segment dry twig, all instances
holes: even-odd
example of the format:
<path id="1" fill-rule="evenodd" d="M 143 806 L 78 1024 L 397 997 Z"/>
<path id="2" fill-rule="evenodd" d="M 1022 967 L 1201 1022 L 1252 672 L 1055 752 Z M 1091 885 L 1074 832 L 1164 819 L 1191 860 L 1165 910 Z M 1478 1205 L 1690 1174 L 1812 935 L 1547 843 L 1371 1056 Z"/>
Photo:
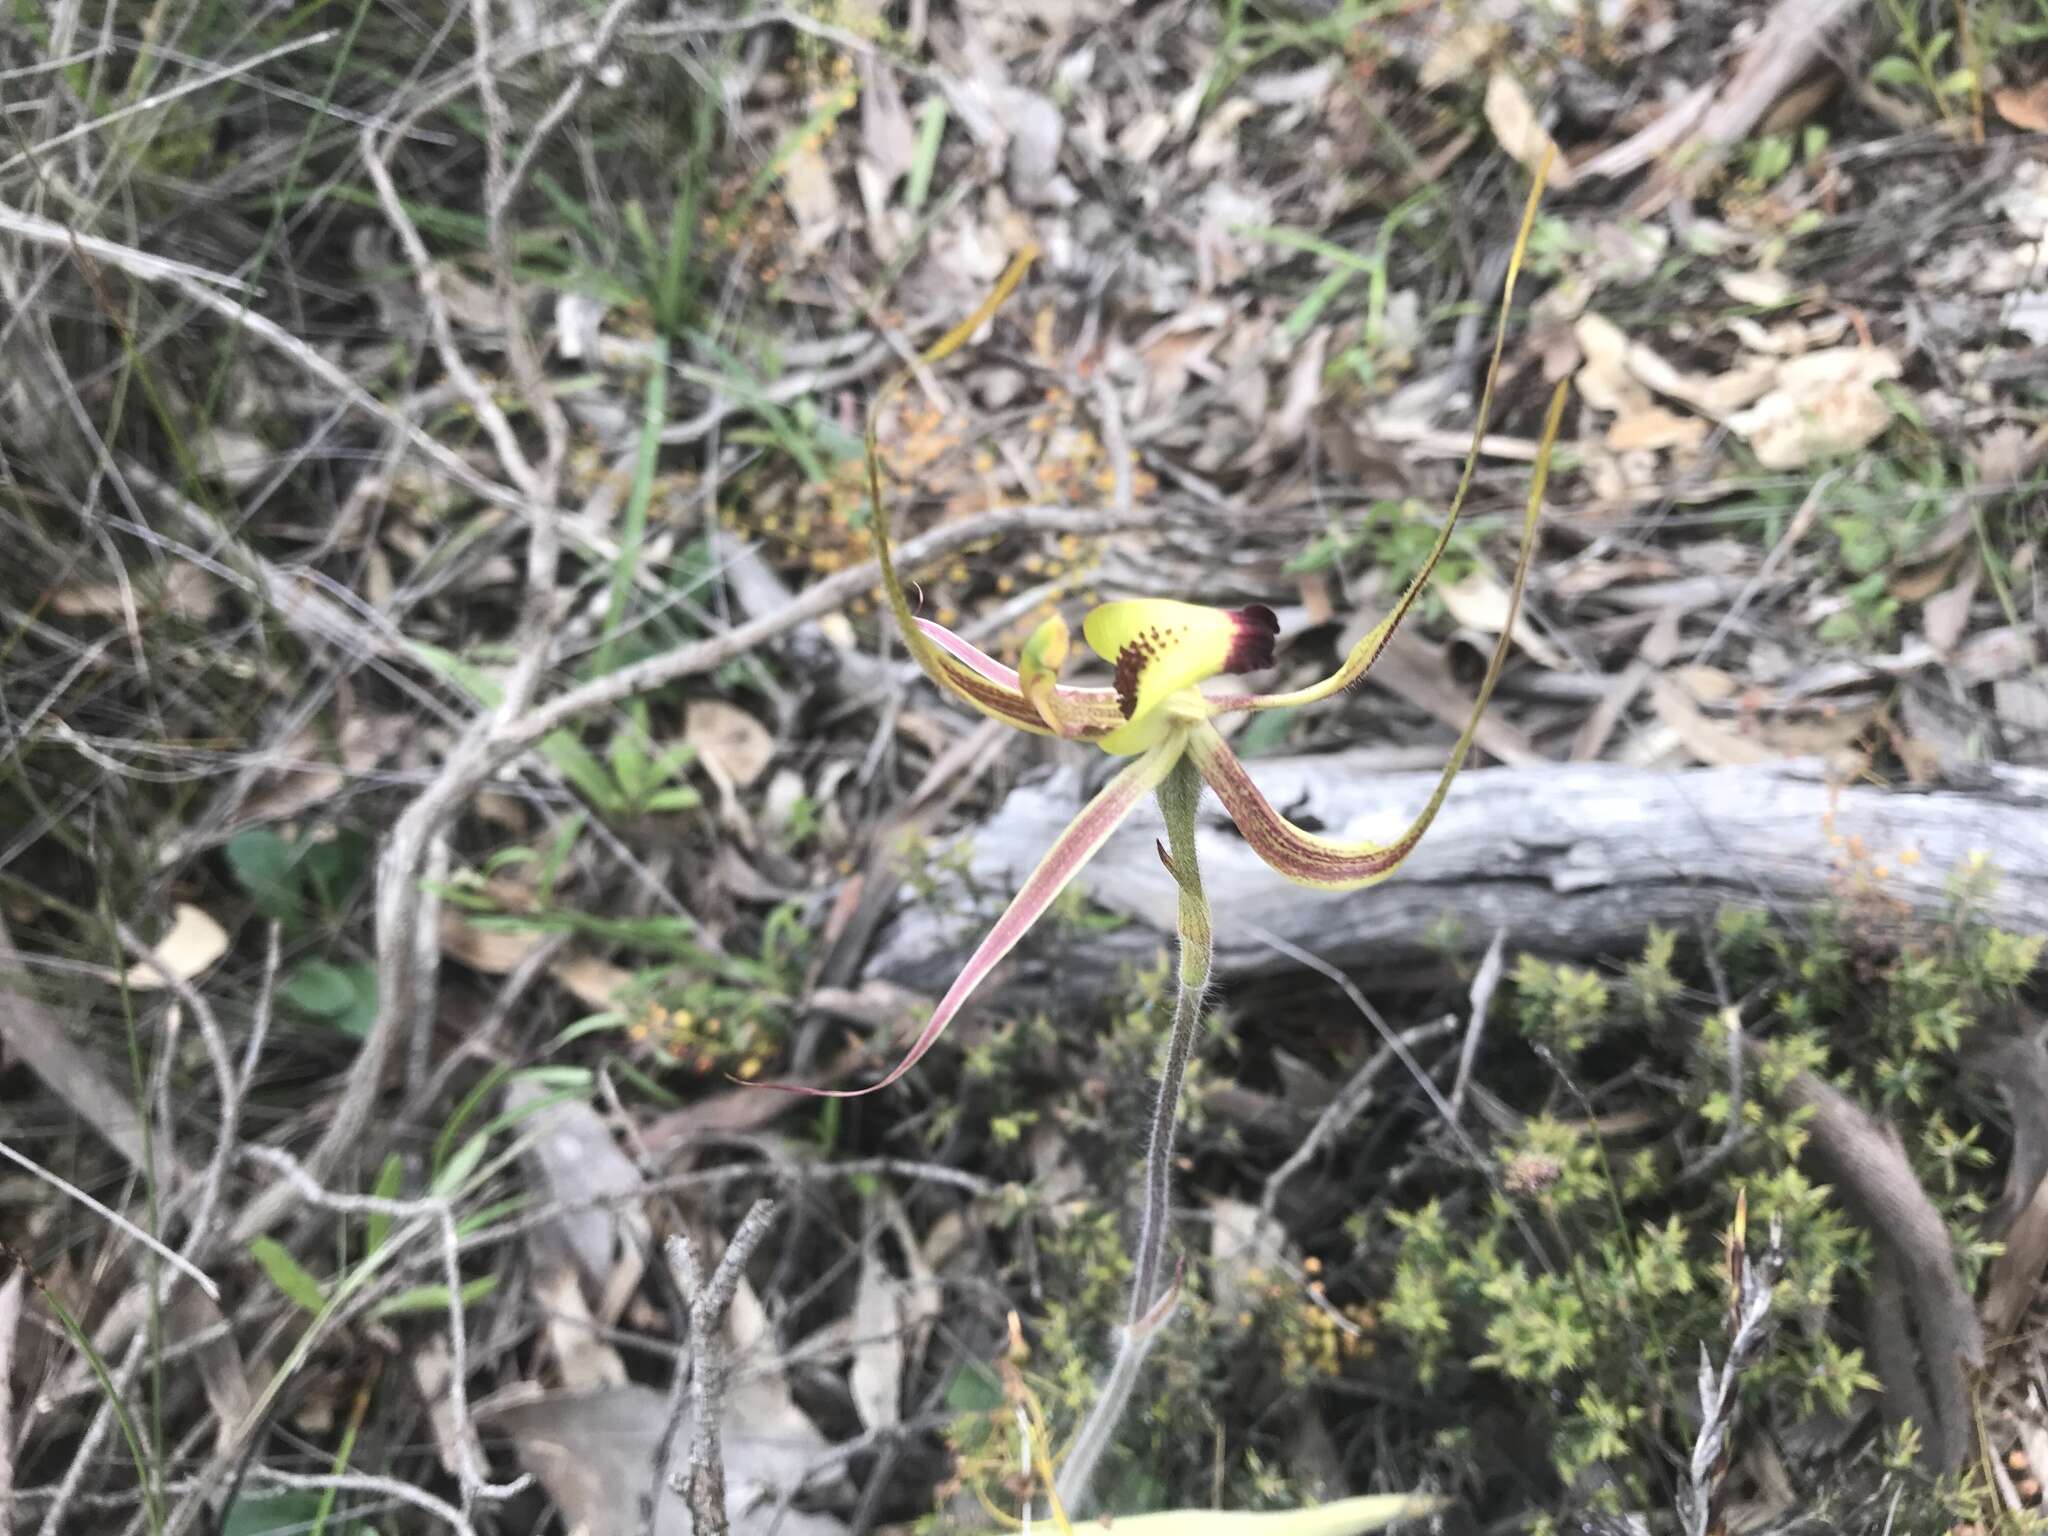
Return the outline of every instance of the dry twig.
<path id="1" fill-rule="evenodd" d="M 735 1231 L 715 1269 L 708 1276 L 687 1234 L 671 1236 L 665 1250 L 676 1284 L 688 1303 L 690 1348 L 687 1372 L 679 1366 L 672 1385 L 666 1426 L 657 1443 L 650 1486 L 641 1511 L 642 1536 L 654 1536 L 659 1498 L 668 1485 L 674 1446 L 687 1410 L 691 1423 L 690 1446 L 679 1484 L 690 1509 L 695 1536 L 726 1536 L 729 1529 L 720 1434 L 725 1378 L 724 1324 L 746 1266 L 773 1223 L 778 1208 L 774 1200 L 765 1198 L 755 1201 Z"/>

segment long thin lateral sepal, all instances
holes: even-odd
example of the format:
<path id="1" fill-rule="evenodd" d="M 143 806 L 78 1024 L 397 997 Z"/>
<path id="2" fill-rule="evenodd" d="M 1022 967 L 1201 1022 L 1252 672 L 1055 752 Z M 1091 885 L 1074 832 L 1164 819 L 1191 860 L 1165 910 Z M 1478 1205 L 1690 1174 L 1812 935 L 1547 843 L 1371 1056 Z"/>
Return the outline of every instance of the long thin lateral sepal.
<path id="1" fill-rule="evenodd" d="M 868 1087 L 850 1090 L 826 1090 L 791 1084 L 765 1084 L 760 1086 L 821 1097 L 854 1098 L 889 1087 L 911 1070 L 932 1047 L 982 981 L 1017 944 L 1072 879 L 1131 813 L 1162 781 L 1181 753 L 1177 740 L 1154 749 L 1124 768 L 1067 826 L 960 972 L 906 1055 L 886 1076 Z"/>
<path id="2" fill-rule="evenodd" d="M 879 421 L 889 404 L 914 373 L 914 367 L 894 374 L 879 390 L 870 407 L 864 433 L 864 458 L 875 549 L 885 596 L 912 657 L 936 684 L 995 717 L 1008 720 L 1012 717 L 962 687 L 961 669 L 947 666 L 943 656 L 920 630 L 894 560 L 887 507 L 882 488 L 878 436 Z M 1029 247 L 1014 258 L 993 289 L 974 312 L 920 354 L 916 367 L 937 363 L 959 348 L 993 315 L 1016 288 L 1037 254 Z"/>
<path id="3" fill-rule="evenodd" d="M 1387 878 L 1406 860 L 1438 814 L 1471 748 L 1479 724 L 1513 644 L 1512 634 L 1533 556 L 1551 455 L 1567 395 L 1567 385 L 1560 384 L 1552 397 L 1525 514 L 1522 545 L 1513 576 L 1508 611 L 1470 717 L 1427 804 L 1401 836 L 1388 843 L 1345 842 L 1316 836 L 1296 826 L 1269 803 L 1242 762 L 1213 727 L 1205 723 L 1192 728 L 1188 750 L 1196 765 L 1254 851 L 1283 877 L 1304 885 L 1340 890 L 1361 888 Z"/>
<path id="4" fill-rule="evenodd" d="M 1078 740 L 1094 740 L 1120 727 L 1124 721 L 1115 689 L 1058 686 L 1052 690 L 1058 717 L 1065 729 L 1057 732 L 1025 693 L 1019 674 L 951 631 L 922 618 L 913 621 L 920 634 L 937 650 L 936 663 L 947 670 L 949 690 L 983 712 L 1025 730 L 1047 735 L 1062 734 Z"/>
<path id="5" fill-rule="evenodd" d="M 1318 683 L 1282 694 L 1235 696 L 1218 701 L 1219 708 L 1257 710 L 1296 707 L 1330 697 L 1359 681 L 1378 659 L 1396 630 L 1417 602 L 1448 547 L 1468 496 L 1484 436 L 1490 421 L 1516 286 L 1540 203 L 1552 151 L 1547 149 L 1532 181 L 1505 278 L 1499 319 L 1476 413 L 1471 442 L 1453 498 L 1434 545 L 1387 617 L 1359 640 L 1336 673 Z"/>

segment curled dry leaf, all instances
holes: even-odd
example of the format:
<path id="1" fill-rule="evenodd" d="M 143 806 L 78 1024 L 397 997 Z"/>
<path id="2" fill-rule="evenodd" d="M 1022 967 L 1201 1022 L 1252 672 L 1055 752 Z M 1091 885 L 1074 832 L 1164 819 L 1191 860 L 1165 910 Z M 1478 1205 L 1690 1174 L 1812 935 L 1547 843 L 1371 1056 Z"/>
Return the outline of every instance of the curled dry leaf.
<path id="1" fill-rule="evenodd" d="M 903 1323 L 898 1302 L 897 1285 L 882 1256 L 879 1243 L 871 1240 L 863 1250 L 852 1320 L 852 1361 L 848 1387 L 864 1425 L 872 1431 L 900 1423 L 900 1394 L 906 1361 Z"/>
<path id="2" fill-rule="evenodd" d="M 805 251 L 815 251 L 823 247 L 841 225 L 841 207 L 831 171 L 822 153 L 814 147 L 805 144 L 797 146 L 784 164 L 782 174 L 784 198 L 797 225 L 799 242 Z"/>
<path id="3" fill-rule="evenodd" d="M 708 769 L 736 788 L 747 788 L 760 778 L 774 757 L 775 743 L 771 733 L 750 714 L 732 705 L 713 699 L 691 701 L 686 711 L 685 737 Z"/>
<path id="4" fill-rule="evenodd" d="M 1659 720 L 1672 732 L 1692 758 L 1711 765 L 1732 766 L 1768 762 L 1774 755 L 1766 747 L 1706 714 L 1691 699 L 1683 686 L 1667 677 L 1658 677 L 1651 681 L 1652 702 Z"/>
<path id="5" fill-rule="evenodd" d="M 2010 125 L 2024 132 L 2048 133 L 2048 77 L 2029 87 L 2006 87 L 1992 93 L 1992 103 L 1999 116 Z"/>
<path id="6" fill-rule="evenodd" d="M 1878 347 L 1836 347 L 1788 360 L 1779 366 L 1775 386 L 1753 406 L 1728 417 L 1728 427 L 1749 442 L 1763 468 L 1777 470 L 1799 468 L 1815 460 L 1854 452 L 1875 440 L 1890 425 L 1892 410 L 1874 386 L 1879 382 L 1899 377 L 1903 366 L 1893 353 Z"/>
<path id="7" fill-rule="evenodd" d="M 879 52 L 866 52 L 861 59 L 862 88 L 860 101 L 863 148 L 867 159 L 880 171 L 885 185 L 907 172 L 916 159 L 916 131 L 905 105 L 892 67 Z"/>
<path id="8" fill-rule="evenodd" d="M 1497 637 L 1513 605 L 1509 590 L 1499 576 L 1484 563 L 1476 563 L 1471 571 L 1457 582 L 1442 584 L 1436 589 L 1453 618 L 1463 626 Z M 1525 610 L 1515 616 L 1513 640 L 1533 659 L 1546 668 L 1561 670 L 1573 668 L 1572 660 L 1535 629 Z"/>
<path id="9" fill-rule="evenodd" d="M 1419 83 L 1425 91 L 1434 91 L 1451 82 L 1467 76 L 1496 52 L 1506 35 L 1506 28 L 1497 22 L 1469 21 L 1456 26 L 1438 42 L 1424 61 L 1419 72 Z"/>
<path id="10" fill-rule="evenodd" d="M 154 946 L 155 952 L 176 981 L 191 981 L 203 973 L 225 954 L 229 946 L 227 933 L 213 917 L 192 904 L 178 904 L 171 927 Z M 125 984 L 130 991 L 161 990 L 173 984 L 154 965 L 146 961 L 133 964 L 124 975 Z"/>
<path id="11" fill-rule="evenodd" d="M 1547 152 L 1555 151 L 1557 145 L 1541 124 L 1523 88 L 1506 69 L 1496 68 L 1490 75 L 1484 101 L 1484 114 L 1503 150 L 1533 174 Z M 1547 179 L 1551 187 L 1560 190 L 1570 187 L 1574 179 L 1571 168 L 1560 153 L 1553 157 Z"/>

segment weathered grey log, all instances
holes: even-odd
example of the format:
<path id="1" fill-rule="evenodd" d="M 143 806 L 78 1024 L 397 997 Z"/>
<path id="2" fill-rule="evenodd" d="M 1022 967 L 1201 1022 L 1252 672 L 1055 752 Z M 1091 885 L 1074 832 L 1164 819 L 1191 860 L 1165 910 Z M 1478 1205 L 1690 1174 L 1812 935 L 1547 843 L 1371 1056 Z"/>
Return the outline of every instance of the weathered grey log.
<path id="1" fill-rule="evenodd" d="M 1921 917 L 1951 911 L 1950 879 L 1958 864 L 1981 853 L 1998 869 L 1998 885 L 1978 909 L 1994 923 L 2033 933 L 2048 925 L 2048 770 L 1987 768 L 1969 785 L 1921 791 L 1831 785 L 1819 763 L 1790 763 L 1663 772 L 1596 764 L 1487 769 L 1465 773 L 1412 860 L 1384 885 L 1344 894 L 1294 887 L 1266 868 L 1236 834 L 1212 796 L 1204 799 L 1200 859 L 1216 911 L 1219 973 L 1228 978 L 1289 967 L 1258 929 L 1352 970 L 1415 961 L 1437 953 L 1448 922 L 1475 949 L 1504 927 L 1511 945 L 1564 956 L 1628 951 L 1651 924 L 1692 925 L 1732 902 L 1799 915 L 1835 892 L 1848 869 Z M 938 913 L 908 904 L 885 931 L 868 972 L 936 993 L 1085 798 L 1079 769 L 1067 767 L 1013 791 L 990 819 L 965 833 L 980 905 Z M 1172 930 L 1176 892 L 1155 851 L 1158 815 L 1150 806 L 1132 817 L 1078 879 L 1091 902 L 1132 919 L 1123 928 L 1079 938 L 1040 931 L 1024 942 L 1020 982 L 1103 983 L 1122 965 L 1150 961 Z M 1275 805 L 1301 824 L 1340 838 L 1393 838 L 1428 797 L 1435 774 L 1375 772 L 1354 756 L 1257 759 L 1252 771 Z"/>

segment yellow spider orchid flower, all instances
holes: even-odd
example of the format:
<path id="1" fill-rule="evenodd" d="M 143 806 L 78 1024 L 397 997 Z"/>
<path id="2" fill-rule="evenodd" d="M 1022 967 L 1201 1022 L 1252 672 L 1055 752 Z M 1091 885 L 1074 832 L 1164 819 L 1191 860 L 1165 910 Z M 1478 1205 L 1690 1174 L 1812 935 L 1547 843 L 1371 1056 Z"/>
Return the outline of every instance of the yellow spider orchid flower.
<path id="1" fill-rule="evenodd" d="M 904 1057 L 887 1075 L 868 1087 L 842 1091 L 767 1084 L 819 1096 L 854 1097 L 894 1084 L 927 1053 L 976 989 L 1132 811 L 1185 759 L 1215 793 L 1251 847 L 1278 873 L 1298 883 L 1336 890 L 1355 889 L 1385 879 L 1405 860 L 1431 824 L 1462 766 L 1505 660 L 1528 571 L 1549 465 L 1568 390 L 1561 383 L 1552 396 L 1530 487 L 1508 611 L 1470 717 L 1427 804 L 1403 834 L 1388 844 L 1333 841 L 1300 829 L 1272 806 L 1212 722 L 1222 714 L 1301 706 L 1338 694 L 1362 678 L 1420 596 L 1449 542 L 1468 491 L 1490 408 L 1514 285 L 1537 205 L 1540 181 L 1525 209 L 1466 467 L 1436 544 L 1389 614 L 1359 641 L 1338 669 L 1320 682 L 1284 693 L 1208 693 L 1200 685 L 1220 675 L 1261 671 L 1272 663 L 1278 625 L 1272 610 L 1256 605 L 1230 610 L 1156 599 L 1109 602 L 1088 613 L 1081 632 L 1091 652 L 1114 669 L 1112 687 L 1072 687 L 1057 681 L 1071 644 L 1066 622 L 1054 615 L 1030 637 L 1014 670 L 949 630 L 914 614 L 895 565 L 879 472 L 874 423 L 904 375 L 884 387 L 870 414 L 867 438 L 868 475 L 881 584 L 908 649 L 934 683 L 974 709 L 1024 731 L 1090 742 L 1110 754 L 1133 758 L 1065 828 L 963 968 Z M 1014 289 L 1033 256 L 1029 251 L 1015 261 L 979 309 L 922 355 L 924 364 L 939 361 L 969 339 Z"/>

